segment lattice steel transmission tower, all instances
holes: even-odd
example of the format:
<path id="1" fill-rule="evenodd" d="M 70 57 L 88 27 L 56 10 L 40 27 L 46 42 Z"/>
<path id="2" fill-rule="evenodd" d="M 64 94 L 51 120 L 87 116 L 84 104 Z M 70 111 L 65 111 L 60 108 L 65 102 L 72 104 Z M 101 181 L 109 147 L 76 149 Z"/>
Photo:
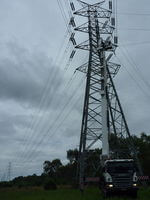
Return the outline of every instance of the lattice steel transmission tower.
<path id="1" fill-rule="evenodd" d="M 86 73 L 87 77 L 86 84 L 83 112 L 80 141 L 79 152 L 79 174 L 80 186 L 83 186 L 86 178 L 86 172 L 88 168 L 88 164 L 87 162 L 90 150 L 96 147 L 102 147 L 102 159 L 106 159 L 111 157 L 112 155 L 116 158 L 120 156 L 121 158 L 121 154 L 116 154 L 112 149 L 110 138 L 110 135 L 114 135 L 116 137 L 116 146 L 120 146 L 117 143 L 127 141 L 127 150 L 123 150 L 127 157 L 134 157 L 138 162 L 136 151 L 134 147 L 132 139 L 125 117 L 113 80 L 117 73 L 120 67 L 120 65 L 110 61 L 114 54 L 118 45 L 118 39 L 116 32 L 115 6 L 111 0 L 107 1 L 100 1 L 99 3 L 91 4 L 78 0 L 81 5 L 81 9 L 74 12 L 74 14 L 82 17 L 87 18 L 87 22 L 75 28 L 76 31 L 82 32 L 88 34 L 88 40 L 87 40 L 76 46 L 76 48 L 84 50 L 89 51 L 89 57 L 88 62 L 78 68 L 79 71 Z M 93 176 L 100 167 L 93 167 Z M 114 148 L 119 152 L 116 147 Z M 126 138 L 126 140 L 122 139 Z"/>

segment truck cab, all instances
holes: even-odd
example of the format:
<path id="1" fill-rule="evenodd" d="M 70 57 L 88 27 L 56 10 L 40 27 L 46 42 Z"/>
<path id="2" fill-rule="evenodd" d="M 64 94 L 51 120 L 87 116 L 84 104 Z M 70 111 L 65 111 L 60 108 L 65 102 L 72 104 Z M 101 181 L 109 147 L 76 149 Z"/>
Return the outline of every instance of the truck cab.
<path id="1" fill-rule="evenodd" d="M 129 195 L 133 197 L 137 197 L 138 186 L 137 183 L 138 182 L 136 166 L 133 159 L 115 159 L 113 160 L 106 160 L 104 163 L 102 170 L 101 184 L 103 192 L 104 192 L 105 196 L 109 196 L 114 193 L 117 192 L 125 192 L 129 194 Z"/>

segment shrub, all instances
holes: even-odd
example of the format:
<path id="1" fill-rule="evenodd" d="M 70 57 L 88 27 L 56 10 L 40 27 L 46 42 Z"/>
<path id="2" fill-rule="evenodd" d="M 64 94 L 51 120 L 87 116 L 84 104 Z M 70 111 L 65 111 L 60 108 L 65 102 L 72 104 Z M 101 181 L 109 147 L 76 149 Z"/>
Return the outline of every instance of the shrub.
<path id="1" fill-rule="evenodd" d="M 0 182 L 0 188 L 9 188 L 13 186 L 12 182 Z"/>

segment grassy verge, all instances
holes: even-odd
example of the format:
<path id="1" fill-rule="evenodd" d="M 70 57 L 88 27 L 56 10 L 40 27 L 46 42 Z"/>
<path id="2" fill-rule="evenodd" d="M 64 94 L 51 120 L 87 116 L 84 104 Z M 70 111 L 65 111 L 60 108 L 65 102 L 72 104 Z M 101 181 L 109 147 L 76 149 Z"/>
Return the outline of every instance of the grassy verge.
<path id="1" fill-rule="evenodd" d="M 53 191 L 45 191 L 39 188 L 35 189 L 23 189 L 19 190 L 14 188 L 10 189 L 6 189 L 0 190 L 0 200 L 102 200 L 103 198 L 99 190 L 95 188 L 86 190 L 84 195 L 81 194 L 78 190 L 70 189 L 61 189 Z M 146 189 L 141 189 L 139 192 L 138 196 L 138 200 L 150 200 L 150 189 L 148 188 Z M 129 199 L 128 197 L 113 197 L 112 200 L 118 200 Z"/>

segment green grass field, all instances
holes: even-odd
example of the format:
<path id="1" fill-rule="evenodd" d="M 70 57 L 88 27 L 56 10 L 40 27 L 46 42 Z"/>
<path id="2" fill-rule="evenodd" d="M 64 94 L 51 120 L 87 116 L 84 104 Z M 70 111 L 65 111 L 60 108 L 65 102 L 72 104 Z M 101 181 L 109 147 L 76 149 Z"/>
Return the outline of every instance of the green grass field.
<path id="1" fill-rule="evenodd" d="M 103 198 L 99 190 L 97 189 L 88 189 L 86 190 L 84 195 L 80 195 L 82 194 L 77 190 L 71 189 L 60 189 L 53 191 L 45 191 L 41 189 L 20 189 L 22 190 L 14 189 L 1 189 L 0 192 L 0 200 L 102 200 Z M 139 191 L 138 198 L 140 200 L 150 200 L 150 188 L 146 189 L 142 189 Z M 118 200 L 129 199 L 128 197 L 113 197 L 112 200 Z"/>

